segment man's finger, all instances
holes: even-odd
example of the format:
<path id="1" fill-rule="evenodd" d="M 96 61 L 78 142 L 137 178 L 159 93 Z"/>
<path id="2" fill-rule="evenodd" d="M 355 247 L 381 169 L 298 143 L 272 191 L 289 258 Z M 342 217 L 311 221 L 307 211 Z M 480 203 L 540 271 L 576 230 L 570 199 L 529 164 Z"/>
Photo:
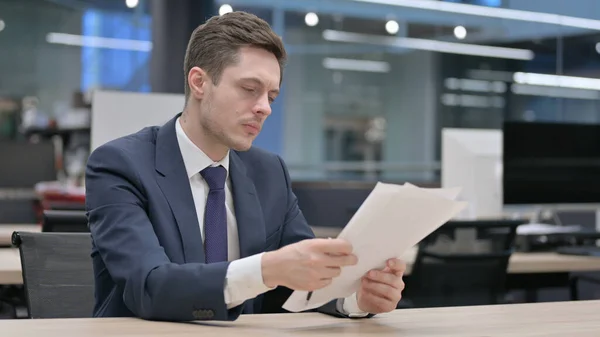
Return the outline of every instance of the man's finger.
<path id="1" fill-rule="evenodd" d="M 388 299 L 380 296 L 376 294 L 365 288 L 363 288 L 362 292 L 362 296 L 364 296 L 363 300 L 368 309 L 365 310 L 375 314 L 389 312 L 395 309 L 397 305 L 397 301 L 391 301 Z"/>
<path id="2" fill-rule="evenodd" d="M 381 283 L 372 281 L 367 278 L 363 278 L 362 282 L 362 286 L 364 290 L 366 290 L 373 295 L 390 301 L 394 301 L 397 296 L 398 290 L 386 284 Z"/>
<path id="3" fill-rule="evenodd" d="M 358 259 L 355 254 L 351 254 L 347 255 L 327 255 L 324 259 L 325 265 L 329 267 L 339 267 L 356 265 L 358 261 Z"/>
<path id="4" fill-rule="evenodd" d="M 351 244 L 347 241 L 342 239 L 313 239 L 314 245 L 317 250 L 323 253 L 334 255 L 344 255 L 351 254 L 353 249 Z"/>
<path id="5" fill-rule="evenodd" d="M 387 267 L 389 267 L 395 275 L 400 276 L 404 273 L 406 269 L 406 265 L 402 260 L 394 258 L 387 261 Z"/>
<path id="6" fill-rule="evenodd" d="M 402 278 L 390 272 L 380 271 L 376 270 L 372 270 L 367 273 L 366 278 L 372 281 L 384 284 L 399 290 L 402 290 L 403 286 Z"/>
<path id="7" fill-rule="evenodd" d="M 339 267 L 325 267 L 321 273 L 324 279 L 325 278 L 335 278 L 339 276 L 341 272 L 341 268 Z"/>

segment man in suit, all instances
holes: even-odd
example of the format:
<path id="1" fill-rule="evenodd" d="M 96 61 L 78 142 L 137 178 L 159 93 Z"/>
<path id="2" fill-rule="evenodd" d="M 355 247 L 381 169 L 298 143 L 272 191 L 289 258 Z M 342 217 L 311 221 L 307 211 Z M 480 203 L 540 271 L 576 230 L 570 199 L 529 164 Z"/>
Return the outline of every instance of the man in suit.
<path id="1" fill-rule="evenodd" d="M 244 12 L 233 12 L 207 21 L 193 32 L 189 42 L 184 63 L 186 104 L 183 111 L 163 126 L 150 127 L 100 146 L 89 157 L 86 174 L 86 204 L 93 243 L 92 255 L 95 274 L 96 304 L 93 311 L 96 317 L 135 316 L 147 319 L 178 321 L 205 319 L 234 320 L 241 314 L 281 311 L 281 305 L 292 290 L 316 290 L 328 285 L 344 267 L 358 262 L 349 243 L 339 239 L 316 239 L 298 207 L 285 164 L 280 157 L 252 147 L 252 143 L 271 111 L 270 105 L 278 94 L 286 55 L 282 41 L 263 20 Z M 403 290 L 402 276 L 405 266 L 400 260 L 391 259 L 385 269 L 371 271 L 364 277 L 359 291 L 350 297 L 333 301 L 318 311 L 342 317 L 365 317 L 395 309 Z"/>

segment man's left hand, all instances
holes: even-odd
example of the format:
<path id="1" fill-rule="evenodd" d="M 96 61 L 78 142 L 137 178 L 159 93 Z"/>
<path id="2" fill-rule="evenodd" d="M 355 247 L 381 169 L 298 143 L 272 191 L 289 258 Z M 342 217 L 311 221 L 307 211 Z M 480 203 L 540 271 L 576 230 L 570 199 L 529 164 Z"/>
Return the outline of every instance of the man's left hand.
<path id="1" fill-rule="evenodd" d="M 365 312 L 376 314 L 389 312 L 395 309 L 402 296 L 402 292 L 405 286 L 402 278 L 406 268 L 406 264 L 399 259 L 391 259 L 387 261 L 386 266 L 383 270 L 371 270 L 361 279 L 361 286 L 357 294 L 357 302 L 359 309 Z"/>

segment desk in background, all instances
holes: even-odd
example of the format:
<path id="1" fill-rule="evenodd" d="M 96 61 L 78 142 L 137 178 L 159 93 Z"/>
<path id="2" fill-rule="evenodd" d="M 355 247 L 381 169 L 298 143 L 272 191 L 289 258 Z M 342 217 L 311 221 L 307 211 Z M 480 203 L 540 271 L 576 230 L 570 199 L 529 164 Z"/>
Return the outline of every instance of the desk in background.
<path id="1" fill-rule="evenodd" d="M 18 249 L 14 248 L 0 248 L 0 285 L 19 285 L 23 284 L 20 255 Z"/>
<path id="2" fill-rule="evenodd" d="M 428 309 L 398 310 L 368 319 L 342 319 L 316 313 L 265 315 L 243 315 L 235 322 L 214 321 L 208 322 L 178 323 L 147 321 L 131 318 L 45 319 L 0 321 L 0 329 L 6 336 L 35 337 L 42 335 L 49 337 L 76 336 L 81 337 L 103 337 L 108 335 L 129 336 L 192 336 L 217 335 L 223 337 L 244 335 L 248 337 L 259 336 L 376 336 L 380 337 L 393 336 L 430 336 L 463 337 L 469 336 L 522 337 L 544 336 L 549 337 L 596 337 L 600 328 L 598 313 L 600 309 L 600 301 L 581 301 L 577 302 L 566 302 L 465 307 L 455 307 Z"/>
<path id="3" fill-rule="evenodd" d="M 596 271 L 600 271 L 600 258 L 585 256 L 563 255 L 549 252 L 547 253 L 514 253 L 510 260 L 508 269 L 509 275 L 509 279 L 526 277 L 529 280 L 533 277 L 539 282 L 549 282 L 543 280 L 546 275 L 551 274 L 563 274 L 567 275 L 572 272 Z M 20 258 L 18 249 L 14 248 L 0 248 L 0 284 L 22 284 Z M 410 276 L 410 275 L 417 251 L 415 247 L 402 256 L 407 265 L 407 269 L 404 276 Z M 511 288 L 521 289 L 520 285 L 523 281 L 516 282 Z M 538 285 L 533 281 L 526 281 L 530 288 Z M 565 281 L 560 281 L 557 286 L 565 286 Z M 546 283 L 541 283 L 542 287 Z"/>
<path id="4" fill-rule="evenodd" d="M 506 290 L 525 290 L 525 302 L 538 302 L 538 290 L 542 289 L 561 288 L 568 288 L 572 286 L 570 278 L 572 273 L 579 272 L 600 272 L 600 258 L 588 256 L 565 255 L 552 252 L 514 252 L 509 260 Z M 401 257 L 407 263 L 407 269 L 404 275 L 408 288 L 410 285 L 410 275 L 413 263 L 416 257 L 417 248 L 413 247 Z M 313 227 L 314 235 L 321 238 L 333 237 L 337 237 L 342 228 L 328 227 Z"/>
<path id="5" fill-rule="evenodd" d="M 14 248 L 10 248 L 12 245 L 11 240 L 13 232 L 18 231 L 38 232 L 41 231 L 41 226 L 37 224 L 26 224 L 16 225 L 0 224 L 0 285 L 19 285 L 23 284 L 22 277 L 20 257 L 18 249 Z"/>
<path id="6" fill-rule="evenodd" d="M 41 231 L 41 226 L 38 224 L 14 224 L 16 225 L 8 224 L 0 224 L 0 247 L 11 247 L 12 245 L 11 238 L 12 240 L 12 233 L 16 231 L 37 232 Z"/>

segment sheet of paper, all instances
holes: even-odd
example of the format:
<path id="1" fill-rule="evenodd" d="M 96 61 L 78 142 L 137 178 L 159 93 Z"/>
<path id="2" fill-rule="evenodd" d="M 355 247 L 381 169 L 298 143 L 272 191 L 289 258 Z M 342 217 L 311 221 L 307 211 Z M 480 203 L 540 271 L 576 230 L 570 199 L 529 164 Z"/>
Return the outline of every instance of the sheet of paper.
<path id="1" fill-rule="evenodd" d="M 456 200 L 461 191 L 461 187 L 455 187 L 451 188 L 419 188 L 421 189 L 445 198 L 453 200 Z M 402 186 L 418 187 L 409 183 L 406 183 Z"/>
<path id="2" fill-rule="evenodd" d="M 466 207 L 467 203 L 454 200 L 460 191 L 459 189 L 428 189 L 420 188 L 410 184 L 401 185 L 378 183 L 346 226 L 340 233 L 338 237 L 349 241 L 353 247 L 353 253 L 357 255 L 358 261 L 357 265 L 343 268 L 340 276 L 334 279 L 331 284 L 324 288 L 314 291 L 309 301 L 307 301 L 307 291 L 294 291 L 283 306 L 284 309 L 293 312 L 305 311 L 319 307 L 334 299 L 350 296 L 359 289 L 361 277 L 370 270 L 384 268 L 388 259 L 401 257 L 404 253 L 457 214 Z"/>

